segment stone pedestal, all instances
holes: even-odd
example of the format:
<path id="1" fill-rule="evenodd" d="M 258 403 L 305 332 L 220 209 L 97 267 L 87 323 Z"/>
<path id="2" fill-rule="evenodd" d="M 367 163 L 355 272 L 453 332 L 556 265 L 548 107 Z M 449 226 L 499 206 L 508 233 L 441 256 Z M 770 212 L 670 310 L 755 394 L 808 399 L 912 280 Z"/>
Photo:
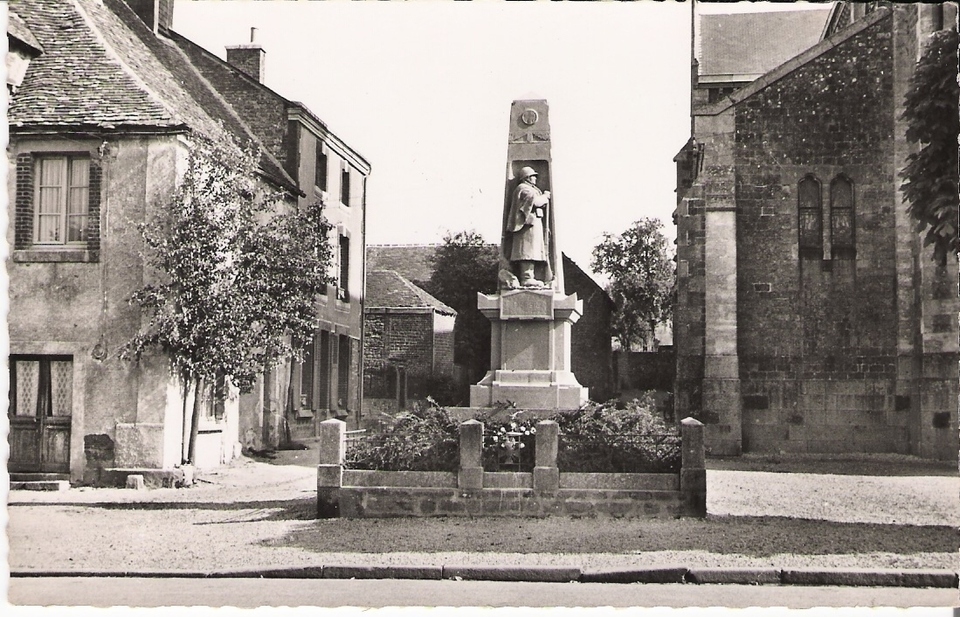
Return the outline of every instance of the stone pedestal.
<path id="1" fill-rule="evenodd" d="M 522 409 L 577 409 L 588 400 L 588 390 L 579 384 L 570 369 L 570 327 L 582 315 L 582 301 L 574 294 L 567 296 L 548 290 L 507 290 L 494 295 L 478 294 L 478 308 L 491 322 L 491 369 L 477 385 L 471 386 L 470 407 L 491 407 L 500 402 L 511 402 Z"/>

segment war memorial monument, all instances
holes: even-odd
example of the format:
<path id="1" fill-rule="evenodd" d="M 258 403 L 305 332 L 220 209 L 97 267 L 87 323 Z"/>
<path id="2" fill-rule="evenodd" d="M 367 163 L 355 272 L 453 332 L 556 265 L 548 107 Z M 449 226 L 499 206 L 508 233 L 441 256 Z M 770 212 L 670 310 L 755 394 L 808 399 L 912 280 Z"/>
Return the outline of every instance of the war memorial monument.
<path id="1" fill-rule="evenodd" d="M 500 403 L 511 403 L 520 409 L 539 410 L 576 409 L 588 401 L 588 389 L 580 385 L 570 369 L 571 351 L 571 327 L 582 315 L 583 303 L 575 294 L 565 295 L 561 257 L 556 235 L 554 202 L 551 190 L 552 178 L 548 106 L 546 100 L 516 100 L 511 106 L 501 244 L 498 292 L 491 295 L 478 293 L 478 308 L 491 322 L 491 353 L 490 370 L 470 391 L 470 408 L 492 407 Z"/>

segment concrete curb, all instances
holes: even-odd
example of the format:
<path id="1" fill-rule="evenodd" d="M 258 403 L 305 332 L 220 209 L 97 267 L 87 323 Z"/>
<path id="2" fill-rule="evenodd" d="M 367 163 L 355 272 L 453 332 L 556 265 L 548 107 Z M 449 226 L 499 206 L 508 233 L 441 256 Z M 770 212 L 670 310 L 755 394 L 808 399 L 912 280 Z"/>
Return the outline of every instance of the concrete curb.
<path id="1" fill-rule="evenodd" d="M 685 578 L 686 582 L 698 584 L 740 584 L 755 585 L 770 584 L 777 585 L 782 584 L 781 571 L 773 568 L 757 568 L 742 567 L 738 568 L 692 568 L 688 570 Z"/>
<path id="2" fill-rule="evenodd" d="M 606 569 L 583 572 L 580 581 L 586 583 L 684 583 L 688 570 L 683 567 L 667 567 L 665 568 L 630 569 Z"/>
<path id="3" fill-rule="evenodd" d="M 581 569 L 574 567 L 529 567 L 467 566 L 443 566 L 443 578 L 450 579 L 475 580 L 513 582 L 575 582 L 581 579 Z"/>
<path id="4" fill-rule="evenodd" d="M 171 570 L 107 571 L 33 570 L 10 571 L 10 578 L 53 578 L 74 577 L 117 578 L 232 578 L 311 579 L 373 579 L 456 580 L 516 582 L 591 583 L 720 584 L 897 587 L 934 588 L 960 588 L 960 574 L 947 570 L 870 570 L 827 568 L 776 569 L 772 568 L 688 568 L 682 567 L 588 570 L 575 567 L 540 566 L 475 566 L 453 565 L 412 566 L 333 565 L 264 569 Z"/>

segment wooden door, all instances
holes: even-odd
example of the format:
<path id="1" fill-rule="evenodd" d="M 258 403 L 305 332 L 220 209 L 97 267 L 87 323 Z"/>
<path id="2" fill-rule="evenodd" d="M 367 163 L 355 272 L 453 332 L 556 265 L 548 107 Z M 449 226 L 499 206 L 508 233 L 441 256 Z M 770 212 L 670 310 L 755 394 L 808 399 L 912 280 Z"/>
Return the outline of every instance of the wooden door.
<path id="1" fill-rule="evenodd" d="M 72 358 L 68 356 L 22 356 L 12 355 L 10 359 L 10 402 L 8 413 L 10 427 L 9 440 L 10 453 L 8 468 L 11 472 L 69 473 L 73 380 Z"/>

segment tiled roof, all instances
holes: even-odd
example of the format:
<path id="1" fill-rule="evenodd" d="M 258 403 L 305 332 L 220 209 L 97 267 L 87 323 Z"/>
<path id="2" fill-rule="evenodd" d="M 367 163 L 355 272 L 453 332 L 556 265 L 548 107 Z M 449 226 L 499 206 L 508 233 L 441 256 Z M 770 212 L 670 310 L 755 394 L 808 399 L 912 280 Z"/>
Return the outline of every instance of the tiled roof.
<path id="1" fill-rule="evenodd" d="M 230 65 L 202 47 L 175 32 L 169 32 L 169 40 L 185 59 L 189 59 L 192 68 L 204 79 L 223 101 L 230 105 L 242 117 L 252 133 L 276 159 L 283 160 L 287 155 L 285 140 L 287 128 L 286 99 L 261 85 L 238 69 Z"/>
<path id="2" fill-rule="evenodd" d="M 209 116 L 219 122 L 241 142 L 253 142 L 261 151 L 260 165 L 265 172 L 282 185 L 299 190 L 296 182 L 285 170 L 282 164 L 251 128 L 245 118 L 228 103 L 214 85 L 207 81 L 192 61 L 173 41 L 184 38 L 171 32 L 172 39 L 155 35 L 126 4 L 123 0 L 104 0 L 124 23 L 128 31 L 138 39 L 163 66 L 189 96 L 191 100 Z"/>
<path id="3" fill-rule="evenodd" d="M 31 61 L 20 88 L 10 103 L 8 118 L 11 126 L 52 127 L 147 127 L 166 129 L 192 127 L 212 135 L 216 135 L 216 125 L 185 92 L 150 52 L 106 6 L 93 0 L 11 0 L 11 7 L 24 21 L 44 49 L 44 53 Z"/>
<path id="4" fill-rule="evenodd" d="M 822 10 L 780 11 L 760 13 L 708 14 L 700 16 L 699 34 L 700 50 L 698 59 L 700 79 L 707 82 L 716 80 L 737 81 L 751 81 L 818 43 L 824 30 L 831 6 L 827 3 Z"/>
<path id="5" fill-rule="evenodd" d="M 434 268 L 433 261 L 438 245 L 368 245 L 366 255 L 368 271 L 379 270 L 391 270 L 416 284 L 423 284 L 430 280 Z M 564 253 L 563 256 L 565 293 L 579 292 L 584 298 L 587 293 L 600 293 L 611 303 L 609 295 L 597 282 Z M 498 244 L 487 244 L 493 254 L 498 253 Z M 571 287 L 581 281 L 584 287 L 577 290 Z"/>
<path id="6" fill-rule="evenodd" d="M 44 53 L 31 61 L 23 82 L 12 100 L 8 113 L 10 127 L 58 129 L 77 128 L 193 130 L 216 138 L 225 128 L 241 142 L 252 142 L 262 150 L 260 165 L 264 173 L 275 182 L 290 189 L 298 190 L 295 182 L 243 121 L 192 65 L 188 57 L 162 36 L 155 35 L 123 0 L 12 0 L 11 5 L 43 47 Z"/>
<path id="7" fill-rule="evenodd" d="M 456 315 L 456 311 L 438 300 L 424 290 L 396 272 L 389 270 L 372 270 L 367 272 L 365 307 L 370 308 L 430 308 L 442 314 Z"/>
<path id="8" fill-rule="evenodd" d="M 367 245 L 366 258 L 368 270 L 393 270 L 416 284 L 423 284 L 430 280 L 434 268 L 433 259 L 437 249 L 437 245 Z"/>
<path id="9" fill-rule="evenodd" d="M 290 110 L 296 110 L 313 121 L 327 137 L 337 143 L 354 157 L 366 174 L 371 166 L 358 152 L 340 140 L 315 113 L 302 103 L 289 100 L 241 70 L 183 36 L 171 31 L 169 35 L 171 41 L 189 58 L 192 65 L 241 116 L 249 127 L 270 152 L 280 161 L 286 161 L 288 169 L 295 168 L 299 161 L 286 160 L 290 153 L 286 139 L 288 114 Z"/>

